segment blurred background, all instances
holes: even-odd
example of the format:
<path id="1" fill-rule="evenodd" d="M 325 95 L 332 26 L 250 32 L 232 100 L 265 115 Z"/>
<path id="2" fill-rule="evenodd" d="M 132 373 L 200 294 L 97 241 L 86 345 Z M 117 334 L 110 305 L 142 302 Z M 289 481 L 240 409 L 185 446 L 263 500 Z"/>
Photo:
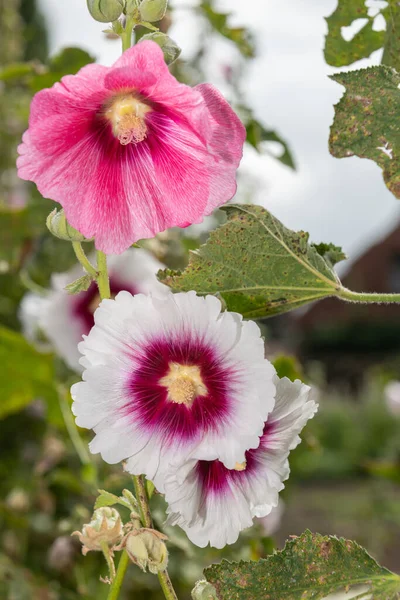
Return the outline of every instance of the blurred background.
<path id="1" fill-rule="evenodd" d="M 84 0 L 18 0 L 0 3 L 0 396 L 0 597 L 12 600 L 99 600 L 107 596 L 107 586 L 99 582 L 99 573 L 105 574 L 105 564 L 98 552 L 81 556 L 79 543 L 69 534 L 89 521 L 98 487 L 117 493 L 131 483 L 120 467 L 108 466 L 86 452 L 91 433 L 76 429 L 69 409 L 69 385 L 80 377 L 54 350 L 39 325 L 35 302 L 54 288 L 54 272 L 68 272 L 76 261 L 69 243 L 53 238 L 45 228 L 45 218 L 55 205 L 40 197 L 35 187 L 18 181 L 15 169 L 16 147 L 27 124 L 31 95 L 94 60 L 110 66 L 120 54 L 120 41 L 101 31 L 106 28 L 91 19 Z M 400 207 L 383 182 L 381 171 L 373 162 L 354 158 L 336 160 L 329 153 L 327 144 L 334 106 L 344 89 L 327 77 L 336 70 L 324 62 L 325 18 L 336 8 L 336 0 L 171 0 L 169 12 L 159 25 L 183 50 L 171 70 L 180 80 L 193 85 L 206 79 L 219 87 L 244 120 L 248 134 L 236 201 L 262 204 L 289 228 L 309 230 L 313 241 L 340 244 L 350 259 L 337 267 L 345 286 L 358 291 L 400 292 Z M 277 510 L 242 534 L 238 543 L 221 551 L 196 549 L 177 528 L 166 531 L 171 541 L 171 572 L 179 597 L 186 600 L 203 567 L 222 558 L 257 559 L 283 546 L 286 537 L 308 529 L 358 540 L 386 567 L 400 572 L 400 390 L 396 383 L 400 366 L 400 311 L 398 307 L 351 305 L 328 299 L 260 323 L 266 338 L 266 351 L 282 377 L 300 378 L 313 386 L 321 409 L 303 433 L 303 444 L 291 454 L 292 473 Z M 161 235 L 142 246 L 170 268 L 185 267 L 189 250 L 198 247 L 222 218 L 218 214 L 198 226 Z M 123 598 L 161 599 L 156 579 L 131 567 Z M 379 12 L 381 0 L 366 0 L 376 17 L 374 28 L 386 26 Z M 349 68 L 380 64 L 380 50 Z M 165 515 L 162 497 L 154 498 L 157 524 L 161 526 Z"/>

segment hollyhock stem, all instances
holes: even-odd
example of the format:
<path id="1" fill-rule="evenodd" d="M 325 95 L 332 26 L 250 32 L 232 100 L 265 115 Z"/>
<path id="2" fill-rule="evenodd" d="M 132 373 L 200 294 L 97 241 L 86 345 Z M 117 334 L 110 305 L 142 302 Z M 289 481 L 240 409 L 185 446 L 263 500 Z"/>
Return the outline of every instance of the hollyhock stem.
<path id="1" fill-rule="evenodd" d="M 72 245 L 77 258 L 80 263 L 84 268 L 88 274 L 92 275 L 95 279 L 97 276 L 97 272 L 94 266 L 90 262 L 85 253 L 80 242 L 72 242 Z"/>
<path id="2" fill-rule="evenodd" d="M 107 266 L 107 257 L 102 251 L 97 251 L 97 267 L 98 271 L 96 280 L 97 280 L 98 287 L 101 300 L 110 298 L 110 287 Z"/>
<path id="3" fill-rule="evenodd" d="M 131 17 L 127 17 L 124 31 L 121 35 L 122 43 L 122 47 L 123 51 L 124 51 L 131 47 L 132 43 L 132 35 L 135 24 L 135 20 Z"/>
<path id="4" fill-rule="evenodd" d="M 356 292 L 343 288 L 339 291 L 338 296 L 343 299 L 351 302 L 364 303 L 380 303 L 384 304 L 393 303 L 400 303 L 400 294 L 382 293 L 366 293 Z"/>
<path id="5" fill-rule="evenodd" d="M 133 476 L 133 480 L 136 496 L 139 506 L 141 520 L 143 525 L 148 528 L 153 528 L 153 521 L 151 515 L 145 481 L 143 476 Z M 158 578 L 166 600 L 178 600 L 168 573 L 166 570 L 158 573 Z"/>
<path id="6" fill-rule="evenodd" d="M 115 577 L 111 585 L 107 599 L 108 600 L 117 600 L 120 592 L 125 574 L 130 561 L 129 562 L 129 557 L 126 551 L 124 550 L 120 558 L 117 569 Z"/>

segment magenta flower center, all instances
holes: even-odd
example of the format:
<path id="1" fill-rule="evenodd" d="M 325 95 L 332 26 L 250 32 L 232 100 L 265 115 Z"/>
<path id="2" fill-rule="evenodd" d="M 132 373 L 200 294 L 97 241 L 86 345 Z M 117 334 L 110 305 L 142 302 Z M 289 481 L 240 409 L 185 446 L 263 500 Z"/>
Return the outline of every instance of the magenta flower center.
<path id="1" fill-rule="evenodd" d="M 145 118 L 146 114 L 152 109 L 144 102 L 132 93 L 127 94 L 114 97 L 105 108 L 105 116 L 110 122 L 114 136 L 119 140 L 122 145 L 127 145 L 131 143 L 136 144 L 144 140 L 147 136 L 147 127 Z"/>

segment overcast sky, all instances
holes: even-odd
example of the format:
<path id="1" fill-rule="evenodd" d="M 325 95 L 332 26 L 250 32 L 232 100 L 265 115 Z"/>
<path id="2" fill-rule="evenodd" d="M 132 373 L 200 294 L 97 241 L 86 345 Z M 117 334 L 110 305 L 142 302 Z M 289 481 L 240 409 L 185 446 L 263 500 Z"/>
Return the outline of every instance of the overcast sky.
<path id="1" fill-rule="evenodd" d="M 326 75 L 336 71 L 325 64 L 322 52 L 326 27 L 324 17 L 330 14 L 336 6 L 336 0 L 220 0 L 219 7 L 235 14 L 232 23 L 250 26 L 257 38 L 258 56 L 250 65 L 246 77 L 246 93 L 248 102 L 265 125 L 275 128 L 290 144 L 298 167 L 295 173 L 267 156 L 259 156 L 251 150 L 247 151 L 243 163 L 244 169 L 253 173 L 260 181 L 259 201 L 290 228 L 308 230 L 314 241 L 330 241 L 343 246 L 351 258 L 390 229 L 400 218 L 400 205 L 384 184 L 380 168 L 372 162 L 355 157 L 338 160 L 329 155 L 327 142 L 333 115 L 333 106 L 340 98 L 343 88 L 329 79 Z M 87 12 L 85 0 L 40 0 L 51 29 L 51 51 L 55 52 L 67 45 L 77 45 L 89 50 L 102 64 L 111 64 L 120 54 L 120 43 L 105 40 L 101 33 L 103 26 L 91 19 Z M 195 41 L 194 20 L 188 19 L 188 10 L 178 10 L 175 15 L 176 23 L 170 33 L 183 49 L 182 58 L 191 54 Z M 361 61 L 351 68 L 358 68 L 379 63 L 380 54 L 379 50 L 368 60 Z M 196 4 L 196 0 L 176 0 L 171 3 L 175 6 Z"/>

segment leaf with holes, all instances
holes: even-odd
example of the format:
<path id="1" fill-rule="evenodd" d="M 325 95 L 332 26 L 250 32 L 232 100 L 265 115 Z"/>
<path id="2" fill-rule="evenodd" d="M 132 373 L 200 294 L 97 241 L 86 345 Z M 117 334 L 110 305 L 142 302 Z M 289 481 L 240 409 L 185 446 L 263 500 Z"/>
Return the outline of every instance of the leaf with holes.
<path id="1" fill-rule="evenodd" d="M 261 318 L 288 311 L 311 301 L 333 295 L 338 295 L 342 288 L 339 280 L 331 267 L 315 248 L 308 243 L 308 234 L 302 231 L 294 232 L 288 229 L 264 208 L 251 205 L 230 205 L 223 208 L 228 217 L 228 222 L 211 233 L 207 242 L 196 251 L 190 253 L 189 264 L 183 273 L 167 271 L 159 272 L 159 278 L 176 291 L 196 290 L 200 294 L 218 294 L 225 303 L 229 310 L 238 312 L 248 318 Z"/>
<path id="2" fill-rule="evenodd" d="M 400 75 L 393 69 L 382 66 L 376 66 L 366 69 L 332 75 L 331 78 L 345 87 L 346 91 L 340 101 L 335 107 L 335 116 L 330 135 L 330 151 L 333 156 L 340 158 L 356 155 L 361 158 L 368 158 L 373 160 L 382 168 L 385 182 L 390 191 L 400 199 L 400 129 L 398 116 L 400 111 Z"/>
<path id="3" fill-rule="evenodd" d="M 208 582 L 214 586 L 219 600 L 320 600 L 332 593 L 355 586 L 360 586 L 358 598 L 380 600 L 398 600 L 400 596 L 400 576 L 392 573 L 379 565 L 364 549 L 355 542 L 331 536 L 324 536 L 307 531 L 299 537 L 287 542 L 283 550 L 257 562 L 249 562 L 231 563 L 224 561 L 220 564 L 213 565 L 205 570 L 204 574 Z"/>
<path id="4" fill-rule="evenodd" d="M 333 66 L 339 67 L 348 65 L 363 58 L 369 57 L 373 52 L 383 47 L 384 49 L 382 63 L 400 70 L 400 8 L 396 0 L 389 0 L 387 6 L 381 9 L 379 13 L 386 21 L 386 31 L 376 31 L 373 24 L 377 15 L 372 16 L 364 0 L 339 0 L 336 10 L 326 19 L 328 28 L 325 44 L 325 58 L 327 63 Z M 356 25 L 357 21 L 362 19 L 364 21 L 360 30 L 350 39 L 344 39 L 344 28 Z"/>

